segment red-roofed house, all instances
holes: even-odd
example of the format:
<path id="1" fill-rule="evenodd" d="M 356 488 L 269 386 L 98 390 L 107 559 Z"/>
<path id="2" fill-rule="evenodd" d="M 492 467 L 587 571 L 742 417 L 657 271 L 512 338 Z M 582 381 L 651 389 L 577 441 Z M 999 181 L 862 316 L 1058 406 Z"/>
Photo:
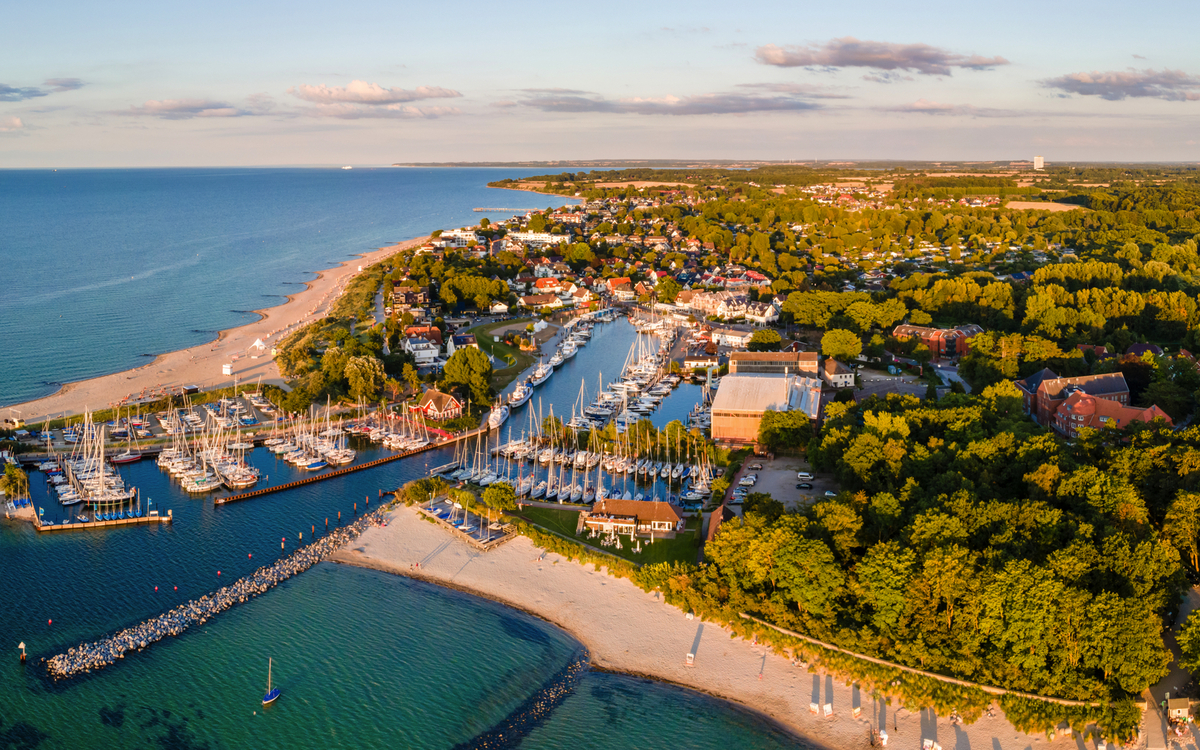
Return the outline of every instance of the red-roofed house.
<path id="1" fill-rule="evenodd" d="M 1134 421 L 1149 422 L 1159 418 L 1163 419 L 1169 427 L 1173 424 L 1171 418 L 1157 405 L 1146 408 L 1126 406 L 1119 403 L 1090 395 L 1080 390 L 1076 390 L 1057 408 L 1052 425 L 1056 431 L 1069 438 L 1077 437 L 1079 428 L 1086 427 L 1097 429 L 1108 427 L 1122 429 Z"/>
<path id="2" fill-rule="evenodd" d="M 416 408 L 422 411 L 427 418 L 439 421 L 454 419 L 462 415 L 463 404 L 451 394 L 444 393 L 432 388 L 424 392 Z"/>

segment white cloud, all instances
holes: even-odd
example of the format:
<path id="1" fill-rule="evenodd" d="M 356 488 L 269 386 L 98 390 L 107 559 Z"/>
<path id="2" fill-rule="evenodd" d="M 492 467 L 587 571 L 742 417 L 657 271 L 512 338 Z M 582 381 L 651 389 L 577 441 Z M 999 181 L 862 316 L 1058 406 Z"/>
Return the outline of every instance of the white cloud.
<path id="1" fill-rule="evenodd" d="M 1200 76 L 1188 74 L 1181 70 L 1129 70 L 1125 71 L 1091 72 L 1073 73 L 1042 81 L 1043 87 L 1059 89 L 1069 94 L 1076 94 L 1084 96 L 1098 96 L 1105 100 L 1116 101 L 1128 98 L 1156 98 L 1171 101 L 1200 101 Z"/>
<path id="2" fill-rule="evenodd" d="M 844 37 L 819 44 L 797 45 L 782 47 L 772 44 L 759 47 L 756 52 L 757 62 L 780 67 L 823 67 L 827 68 L 862 67 L 888 71 L 905 70 L 927 75 L 950 75 L 953 68 L 981 70 L 1010 63 L 1005 58 L 998 56 L 965 55 L 922 43 L 904 44 L 857 39 L 853 37 Z M 876 76 L 867 80 L 890 82 L 898 78 L 891 76 Z"/>
<path id="3" fill-rule="evenodd" d="M 375 105 L 384 105 L 438 98 L 455 98 L 463 96 L 457 91 L 440 87 L 420 86 L 412 90 L 383 87 L 376 83 L 354 80 L 346 87 L 331 87 L 323 85 L 302 85 L 288 89 L 288 93 L 301 99 L 318 104 L 332 104 L 345 103 Z"/>
<path id="4" fill-rule="evenodd" d="M 349 104 L 324 104 L 302 110 L 302 114 L 314 117 L 324 117 L 342 119 L 432 119 L 444 116 L 461 114 L 460 109 L 453 107 L 419 107 L 397 103 L 385 106 L 366 107 Z"/>
<path id="5" fill-rule="evenodd" d="M 116 111 L 115 114 L 131 116 L 145 116 L 171 120 L 179 120 L 199 118 L 224 118 L 248 116 L 264 113 L 250 108 L 240 107 L 224 101 L 200 99 L 147 100 L 142 106 L 132 106 L 127 110 Z"/>
<path id="6" fill-rule="evenodd" d="M 21 131 L 25 127 L 23 122 L 20 117 L 11 116 L 9 117 L 0 117 L 0 133 L 12 133 Z"/>

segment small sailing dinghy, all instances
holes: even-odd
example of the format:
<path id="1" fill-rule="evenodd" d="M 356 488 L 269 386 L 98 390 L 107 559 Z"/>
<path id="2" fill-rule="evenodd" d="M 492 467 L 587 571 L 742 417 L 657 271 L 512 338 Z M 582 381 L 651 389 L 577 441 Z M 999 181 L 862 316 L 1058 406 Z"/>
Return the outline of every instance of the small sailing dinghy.
<path id="1" fill-rule="evenodd" d="M 280 696 L 280 690 L 277 688 L 272 688 L 271 681 L 271 673 L 272 661 L 269 657 L 268 682 L 267 691 L 262 700 L 263 705 L 267 705 L 275 701 Z"/>

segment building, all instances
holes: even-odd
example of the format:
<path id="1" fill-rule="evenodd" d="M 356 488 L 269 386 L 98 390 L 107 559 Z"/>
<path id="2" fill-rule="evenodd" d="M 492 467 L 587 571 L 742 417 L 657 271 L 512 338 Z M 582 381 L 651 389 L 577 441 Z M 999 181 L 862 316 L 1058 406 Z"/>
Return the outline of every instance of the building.
<path id="1" fill-rule="evenodd" d="M 798 352 L 733 352 L 729 358 L 729 374 L 790 374 L 795 375 L 810 371 L 813 377 L 817 375 L 816 353 Z M 811 363 L 811 367 L 805 366 Z"/>
<path id="2" fill-rule="evenodd" d="M 466 348 L 479 348 L 475 334 L 466 332 L 452 334 L 446 346 L 446 352 L 448 357 L 452 355 L 459 350 Z"/>
<path id="3" fill-rule="evenodd" d="M 489 308 L 489 313 L 493 315 L 506 315 L 509 311 L 509 305 L 499 301 L 494 301 Z"/>
<path id="4" fill-rule="evenodd" d="M 1068 438 L 1077 438 L 1079 429 L 1085 427 L 1096 429 L 1107 427 L 1123 429 L 1133 421 L 1149 422 L 1159 418 L 1165 420 L 1168 425 L 1173 425 L 1172 419 L 1157 405 L 1146 408 L 1126 406 L 1111 400 L 1090 395 L 1078 389 L 1072 392 L 1054 413 L 1051 425 L 1056 431 Z"/>
<path id="5" fill-rule="evenodd" d="M 976 335 L 983 332 L 982 327 L 974 324 L 963 325 L 952 329 L 940 329 L 902 324 L 894 328 L 893 335 L 898 338 L 916 337 L 929 348 L 934 357 L 952 357 L 965 355 L 968 350 L 968 342 Z"/>
<path id="6" fill-rule="evenodd" d="M 1190 698 L 1183 697 L 1167 698 L 1167 709 L 1168 719 L 1175 721 L 1187 721 L 1189 716 L 1190 708 Z"/>
<path id="7" fill-rule="evenodd" d="M 461 248 L 467 248 L 472 242 L 479 244 L 485 242 L 484 238 L 469 229 L 456 229 L 443 231 L 435 242 L 441 241 L 442 246 L 446 247 Z"/>
<path id="8" fill-rule="evenodd" d="M 460 417 L 463 412 L 463 405 L 458 399 L 451 395 L 432 388 L 424 392 L 416 408 L 422 411 L 426 418 L 438 421 L 443 421 Z"/>
<path id="9" fill-rule="evenodd" d="M 684 529 L 684 521 L 678 510 L 668 503 L 659 501 L 643 501 L 609 498 L 596 502 L 590 511 L 581 512 L 581 521 L 586 528 L 602 533 L 613 533 L 620 535 L 654 536 L 658 538 L 673 538 L 675 533 Z"/>
<path id="10" fill-rule="evenodd" d="M 523 307 L 533 310 L 551 310 L 563 306 L 562 302 L 556 294 L 536 294 L 522 297 L 521 302 Z"/>
<path id="11" fill-rule="evenodd" d="M 1057 409 L 1076 391 L 1125 406 L 1129 405 L 1129 390 L 1123 374 L 1119 372 L 1114 373 L 1062 378 L 1047 368 L 1024 379 L 1015 381 L 1015 385 L 1022 394 L 1024 410 L 1028 414 L 1032 415 L 1037 423 L 1043 426 L 1051 426 Z"/>
<path id="12" fill-rule="evenodd" d="M 765 326 L 777 321 L 779 317 L 779 309 L 772 303 L 753 302 L 746 305 L 744 317 L 750 322 Z"/>
<path id="13" fill-rule="evenodd" d="M 427 366 L 432 365 L 437 359 L 440 352 L 440 347 L 426 339 L 419 337 L 405 338 L 403 345 L 403 349 L 412 355 L 418 367 Z"/>
<path id="14" fill-rule="evenodd" d="M 682 367 L 685 372 L 689 372 L 698 369 L 702 369 L 715 368 L 719 367 L 719 358 L 715 355 L 698 355 L 694 356 L 685 357 L 683 361 Z"/>
<path id="15" fill-rule="evenodd" d="M 1039 171 L 1044 170 L 1045 166 L 1043 156 L 1038 155 L 1034 157 L 1033 164 L 1033 169 Z"/>
<path id="16" fill-rule="evenodd" d="M 749 331 L 741 331 L 730 329 L 715 329 L 711 335 L 711 342 L 719 346 L 725 346 L 733 348 L 746 348 L 749 344 L 753 334 Z"/>
<path id="17" fill-rule="evenodd" d="M 443 335 L 441 330 L 435 326 L 429 325 L 414 325 L 405 328 L 403 334 L 405 338 L 423 338 L 435 344 L 440 348 L 443 344 Z"/>
<path id="18" fill-rule="evenodd" d="M 760 422 L 765 411 L 804 411 L 813 422 L 819 418 L 821 401 L 821 381 L 817 379 L 777 375 L 731 375 L 722 378 L 712 405 L 711 435 L 715 442 L 748 444 L 757 442 Z"/>
<path id="19" fill-rule="evenodd" d="M 539 246 L 556 245 L 571 238 L 567 235 L 557 235 L 545 232 L 516 231 L 518 232 L 509 232 L 506 237 L 530 246 Z"/>
<path id="20" fill-rule="evenodd" d="M 840 389 L 853 387 L 855 380 L 854 372 L 844 364 L 832 358 L 826 358 L 822 364 L 821 369 L 821 377 L 834 388 Z"/>

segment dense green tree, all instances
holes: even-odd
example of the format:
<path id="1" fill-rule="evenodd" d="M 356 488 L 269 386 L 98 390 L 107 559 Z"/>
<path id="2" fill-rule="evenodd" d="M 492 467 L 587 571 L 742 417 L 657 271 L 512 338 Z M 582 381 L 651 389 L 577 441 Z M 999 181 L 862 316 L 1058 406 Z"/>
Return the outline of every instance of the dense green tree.
<path id="1" fill-rule="evenodd" d="M 850 331 L 839 329 L 831 329 L 824 334 L 821 341 L 822 354 L 846 362 L 852 361 L 862 353 L 862 341 L 857 335 Z"/>
<path id="2" fill-rule="evenodd" d="M 466 347 L 455 351 L 444 368 L 444 381 L 451 386 L 461 386 L 467 389 L 476 403 L 480 405 L 490 403 L 493 393 L 490 382 L 493 366 L 487 355 L 475 347 Z"/>
<path id="3" fill-rule="evenodd" d="M 756 352 L 763 352 L 780 351 L 782 340 L 779 332 L 772 329 L 762 329 L 754 332 L 747 347 L 749 351 Z"/>
<path id="4" fill-rule="evenodd" d="M 348 359 L 345 369 L 345 376 L 347 380 L 351 397 L 357 401 L 370 402 L 377 398 L 386 378 L 383 364 L 378 358 L 367 356 L 355 356 Z"/>
<path id="5" fill-rule="evenodd" d="M 481 498 L 484 504 L 495 510 L 508 511 L 516 509 L 517 505 L 516 494 L 512 485 L 506 482 L 497 482 L 484 489 Z"/>
<path id="6" fill-rule="evenodd" d="M 670 277 L 665 277 L 658 282 L 655 290 L 656 296 L 661 303 L 672 304 L 682 289 L 681 285 L 674 279 Z"/>

